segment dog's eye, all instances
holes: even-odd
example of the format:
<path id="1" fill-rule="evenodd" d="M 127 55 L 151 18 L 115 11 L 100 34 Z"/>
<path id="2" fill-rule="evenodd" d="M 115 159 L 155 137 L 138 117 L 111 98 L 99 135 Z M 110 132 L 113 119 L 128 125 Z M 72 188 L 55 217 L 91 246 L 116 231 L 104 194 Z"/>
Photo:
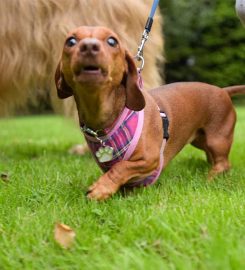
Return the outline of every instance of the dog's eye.
<path id="1" fill-rule="evenodd" d="M 113 37 L 109 37 L 107 40 L 107 43 L 112 47 L 116 47 L 118 45 L 118 41 Z"/>
<path id="2" fill-rule="evenodd" d="M 77 44 L 77 40 L 73 37 L 71 37 L 67 39 L 66 44 L 68 47 L 72 47 Z"/>

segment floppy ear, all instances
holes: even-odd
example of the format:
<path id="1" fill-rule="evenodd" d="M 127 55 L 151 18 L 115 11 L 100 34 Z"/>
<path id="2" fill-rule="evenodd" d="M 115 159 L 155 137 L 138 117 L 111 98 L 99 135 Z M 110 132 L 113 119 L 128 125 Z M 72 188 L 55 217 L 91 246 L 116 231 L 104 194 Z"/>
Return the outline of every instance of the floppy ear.
<path id="1" fill-rule="evenodd" d="M 130 109 L 135 111 L 139 111 L 143 109 L 145 106 L 145 100 L 143 95 L 138 85 L 138 75 L 136 66 L 134 62 L 134 60 L 130 54 L 126 51 L 126 56 L 125 56 L 128 68 L 126 75 L 126 107 Z"/>
<path id="2" fill-rule="evenodd" d="M 56 70 L 55 75 L 55 82 L 58 96 L 60 99 L 64 99 L 73 95 L 73 94 L 72 90 L 70 86 L 68 86 L 66 82 L 63 74 L 60 67 L 60 63 L 59 63 Z"/>

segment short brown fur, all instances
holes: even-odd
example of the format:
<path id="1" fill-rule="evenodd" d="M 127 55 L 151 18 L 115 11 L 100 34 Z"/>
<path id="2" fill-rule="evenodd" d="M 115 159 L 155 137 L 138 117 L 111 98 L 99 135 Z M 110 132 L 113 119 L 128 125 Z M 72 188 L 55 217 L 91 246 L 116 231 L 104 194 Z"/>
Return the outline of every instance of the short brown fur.
<path id="1" fill-rule="evenodd" d="M 84 123 L 93 130 L 98 130 L 110 127 L 125 106 L 133 110 L 140 110 L 144 108 L 144 122 L 142 134 L 134 152 L 128 161 L 120 161 L 104 174 L 89 188 L 88 197 L 92 199 L 101 200 L 108 198 L 124 185 L 134 180 L 141 179 L 149 175 L 158 168 L 160 160 L 159 154 L 163 139 L 162 123 L 158 107 L 167 114 L 170 123 L 169 128 L 170 137 L 167 142 L 164 154 L 164 168 L 184 146 L 189 143 L 205 151 L 211 167 L 209 174 L 210 180 L 213 176 L 227 171 L 230 167 L 228 157 L 232 143 L 236 118 L 236 114 L 231 101 L 230 95 L 245 92 L 245 86 L 228 87 L 225 90 L 208 84 L 196 82 L 171 84 L 148 91 L 140 91 L 137 84 L 137 71 L 134 61 L 116 34 L 109 29 L 100 27 L 81 27 L 71 31 L 67 38 L 76 37 L 76 43 L 70 47 L 66 40 L 58 71 L 60 75 L 56 80 L 58 94 L 66 91 L 75 97 L 80 123 Z M 108 43 L 109 36 L 118 40 L 118 44 L 112 48 Z M 97 74 L 86 71 L 89 66 L 97 67 Z M 69 86 L 66 90 L 64 85 Z"/>

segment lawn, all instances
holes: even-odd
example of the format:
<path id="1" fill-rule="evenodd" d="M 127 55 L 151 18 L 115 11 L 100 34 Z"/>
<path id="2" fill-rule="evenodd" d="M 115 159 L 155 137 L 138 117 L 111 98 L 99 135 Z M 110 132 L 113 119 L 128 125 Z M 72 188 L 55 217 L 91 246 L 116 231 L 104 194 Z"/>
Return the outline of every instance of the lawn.
<path id="1" fill-rule="evenodd" d="M 211 270 L 220 269 L 245 269 L 245 139 L 244 135 L 245 125 L 245 108 L 237 107 L 238 121 L 235 134 L 235 139 L 230 158 L 234 168 L 226 175 L 220 177 L 211 183 L 207 183 L 206 178 L 208 167 L 203 153 L 190 146 L 186 147 L 165 170 L 156 184 L 151 187 L 138 189 L 126 196 L 120 193 L 103 203 L 88 201 L 84 195 L 87 187 L 102 174 L 89 154 L 79 157 L 68 154 L 68 149 L 73 145 L 84 141 L 78 128 L 69 121 L 57 116 L 22 117 L 5 120 L 0 120 L 0 171 L 8 174 L 7 179 L 0 180 L 0 269 L 46 269 L 73 269 L 106 269 L 148 269 L 207 269 Z M 65 223 L 75 230 L 76 238 L 73 246 L 67 250 L 60 247 L 54 240 L 54 227 L 57 222 Z"/>

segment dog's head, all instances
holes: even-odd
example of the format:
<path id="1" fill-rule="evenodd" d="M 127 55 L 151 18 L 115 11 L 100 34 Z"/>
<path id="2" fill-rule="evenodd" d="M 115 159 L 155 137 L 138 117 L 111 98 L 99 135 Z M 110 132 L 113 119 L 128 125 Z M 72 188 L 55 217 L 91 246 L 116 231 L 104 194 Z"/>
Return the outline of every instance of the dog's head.
<path id="1" fill-rule="evenodd" d="M 56 71 L 55 78 L 56 85 L 59 98 L 63 99 L 73 95 L 87 95 L 96 93 L 96 91 L 105 91 L 105 94 L 109 95 L 109 92 L 114 90 L 123 85 L 126 92 L 126 106 L 130 109 L 137 111 L 143 109 L 145 105 L 145 100 L 138 86 L 137 68 L 132 57 L 123 46 L 116 34 L 109 29 L 104 27 L 79 27 L 68 34 L 64 45 L 62 57 Z"/>

